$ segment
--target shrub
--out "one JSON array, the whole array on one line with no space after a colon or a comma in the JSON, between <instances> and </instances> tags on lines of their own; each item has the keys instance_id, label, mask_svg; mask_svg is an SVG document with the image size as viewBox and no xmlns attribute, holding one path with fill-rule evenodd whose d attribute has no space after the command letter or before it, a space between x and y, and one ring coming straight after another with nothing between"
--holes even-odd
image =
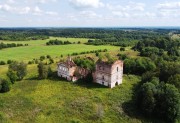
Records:
<instances>
[{"instance_id":1,"label":"shrub","mask_svg":"<svg viewBox=\"0 0 180 123\"><path fill-rule=\"evenodd\" d=\"M126 48L122 47L121 46L120 51L125 51L125 49Z\"/></svg>"},{"instance_id":2,"label":"shrub","mask_svg":"<svg viewBox=\"0 0 180 123\"><path fill-rule=\"evenodd\" d=\"M40 61L41 61L45 60L45 56L40 56Z\"/></svg>"},{"instance_id":3,"label":"shrub","mask_svg":"<svg viewBox=\"0 0 180 123\"><path fill-rule=\"evenodd\" d=\"M49 55L47 55L46 58L50 59L52 57Z\"/></svg>"},{"instance_id":4,"label":"shrub","mask_svg":"<svg viewBox=\"0 0 180 123\"><path fill-rule=\"evenodd\" d=\"M0 61L0 65L5 65L7 63L4 61Z\"/></svg>"},{"instance_id":5,"label":"shrub","mask_svg":"<svg viewBox=\"0 0 180 123\"><path fill-rule=\"evenodd\" d=\"M8 81L0 78L0 83L1 85L0 92L3 93L10 91L10 85Z\"/></svg>"},{"instance_id":6,"label":"shrub","mask_svg":"<svg viewBox=\"0 0 180 123\"><path fill-rule=\"evenodd\" d=\"M27 72L27 64L23 63L25 62L19 62L21 63L14 61L16 62L13 62L9 65L8 72L7 74L10 79L11 80L15 80L16 76L18 79L16 80L21 80L26 76Z\"/></svg>"},{"instance_id":7,"label":"shrub","mask_svg":"<svg viewBox=\"0 0 180 123\"><path fill-rule=\"evenodd\" d=\"M37 67L38 67L38 78L41 79L47 79L48 77L49 69L47 65L45 65L41 62L40 62Z\"/></svg>"},{"instance_id":8,"label":"shrub","mask_svg":"<svg viewBox=\"0 0 180 123\"><path fill-rule=\"evenodd\" d=\"M9 60L8 59L7 64L11 64L13 61L14 60Z\"/></svg>"}]
</instances>

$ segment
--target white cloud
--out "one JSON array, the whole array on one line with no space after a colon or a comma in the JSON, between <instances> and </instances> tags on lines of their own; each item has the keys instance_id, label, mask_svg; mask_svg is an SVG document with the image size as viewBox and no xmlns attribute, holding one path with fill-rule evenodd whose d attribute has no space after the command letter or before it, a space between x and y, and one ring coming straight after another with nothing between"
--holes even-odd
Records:
<instances>
[{"instance_id":1,"label":"white cloud","mask_svg":"<svg viewBox=\"0 0 180 123\"><path fill-rule=\"evenodd\" d=\"M130 2L129 4L124 6L122 5L115 5L107 4L107 8L110 10L119 11L144 11L145 5L144 3L138 3Z\"/></svg>"},{"instance_id":2,"label":"white cloud","mask_svg":"<svg viewBox=\"0 0 180 123\"><path fill-rule=\"evenodd\" d=\"M50 15L55 16L59 14L56 12L49 11L45 12L47 15Z\"/></svg>"},{"instance_id":3,"label":"white cloud","mask_svg":"<svg viewBox=\"0 0 180 123\"><path fill-rule=\"evenodd\" d=\"M29 7L26 7L22 8L19 12L19 14L28 14L31 10L31 8Z\"/></svg>"},{"instance_id":4,"label":"white cloud","mask_svg":"<svg viewBox=\"0 0 180 123\"><path fill-rule=\"evenodd\" d=\"M163 3L159 3L156 7L158 10L158 15L161 17L167 18L174 17L176 17L174 18L180 17L180 2L167 2Z\"/></svg>"},{"instance_id":5,"label":"white cloud","mask_svg":"<svg viewBox=\"0 0 180 123\"><path fill-rule=\"evenodd\" d=\"M6 4L2 4L4 5L0 5L0 10L7 12L9 12L13 10L14 9L10 6Z\"/></svg>"},{"instance_id":6,"label":"white cloud","mask_svg":"<svg viewBox=\"0 0 180 123\"><path fill-rule=\"evenodd\" d=\"M16 3L15 2L14 0L7 0L7 3L12 4Z\"/></svg>"},{"instance_id":7,"label":"white cloud","mask_svg":"<svg viewBox=\"0 0 180 123\"><path fill-rule=\"evenodd\" d=\"M101 0L69 0L70 4L75 8L79 9L80 7L80 9L83 8L98 8L103 6L105 5L101 2L99 1Z\"/></svg>"},{"instance_id":8,"label":"white cloud","mask_svg":"<svg viewBox=\"0 0 180 123\"><path fill-rule=\"evenodd\" d=\"M6 12L7 14L7 12L15 14L21 14L21 15L25 14L40 15L47 15L54 16L59 14L57 12L49 11L45 11L40 9L39 6L31 7L28 6L24 7L13 7L9 5L5 4L4 5L0 5L0 11Z\"/></svg>"},{"instance_id":9,"label":"white cloud","mask_svg":"<svg viewBox=\"0 0 180 123\"><path fill-rule=\"evenodd\" d=\"M42 4L52 2L57 2L57 0L37 0L37 2Z\"/></svg>"},{"instance_id":10,"label":"white cloud","mask_svg":"<svg viewBox=\"0 0 180 123\"><path fill-rule=\"evenodd\" d=\"M94 18L98 19L96 18L101 18L102 16L95 13L96 12L90 11L82 11L81 13L80 11L80 16L84 18L94 19Z\"/></svg>"},{"instance_id":11,"label":"white cloud","mask_svg":"<svg viewBox=\"0 0 180 123\"><path fill-rule=\"evenodd\" d=\"M180 2L167 2L163 3L159 3L157 6L158 9L180 9Z\"/></svg>"},{"instance_id":12,"label":"white cloud","mask_svg":"<svg viewBox=\"0 0 180 123\"><path fill-rule=\"evenodd\" d=\"M143 3L138 3L130 2L126 5L117 5L107 4L106 6L111 12L114 16L117 16L122 18L141 17L145 16L145 4Z\"/></svg>"}]
</instances>

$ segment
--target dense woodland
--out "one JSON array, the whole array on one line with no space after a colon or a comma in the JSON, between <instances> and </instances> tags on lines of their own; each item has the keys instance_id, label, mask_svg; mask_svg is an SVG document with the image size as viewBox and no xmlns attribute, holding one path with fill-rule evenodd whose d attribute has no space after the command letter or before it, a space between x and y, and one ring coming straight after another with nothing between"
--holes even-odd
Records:
<instances>
[{"instance_id":1,"label":"dense woodland","mask_svg":"<svg viewBox=\"0 0 180 123\"><path fill-rule=\"evenodd\" d=\"M150 118L155 117L164 121L169 122L176 122L180 121L180 40L171 38L172 35L171 32L179 34L180 30L162 29L122 29L114 28L110 29L100 28L92 29L89 28L85 29L0 29L0 40L31 40L46 39L50 36L61 37L68 37L89 38L87 45L105 45L109 44L112 45L121 46L120 50L121 52L116 54L120 60L124 60L124 73L128 75L132 74L142 76L140 84L134 89L134 95L133 99L134 105L140 113ZM9 64L9 69L7 75L13 84L17 80L22 80L26 73L26 64L17 62L13 62ZM75 57L75 63L80 66L94 70L95 63L91 60L80 59ZM40 62L38 66L39 78L42 79L46 79L51 68L43 66L45 65L41 62ZM131 58L122 53L127 46L131 46L133 50L139 52L140 57L136 58ZM9 83L5 80L1 79L1 87L0 91L3 92L9 91ZM47 42L47 45L61 45L65 44L65 42L54 40ZM106 48L105 50L88 52L89 53L95 53L99 60L102 60L101 52L107 52ZM114 62L110 54L106 54L106 56L110 63ZM72 56L80 55L78 53L73 53ZM45 57L40 57L42 62ZM80 54L87 54L86 52Z\"/></svg>"}]
</instances>

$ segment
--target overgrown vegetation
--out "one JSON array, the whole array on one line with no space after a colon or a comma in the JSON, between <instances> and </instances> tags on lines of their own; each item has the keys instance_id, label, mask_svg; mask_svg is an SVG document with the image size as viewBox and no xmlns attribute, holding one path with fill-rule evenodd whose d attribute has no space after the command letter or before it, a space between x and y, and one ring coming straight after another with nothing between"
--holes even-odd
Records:
<instances>
[{"instance_id":1,"label":"overgrown vegetation","mask_svg":"<svg viewBox=\"0 0 180 123\"><path fill-rule=\"evenodd\" d=\"M14 84L11 91L9 93L0 95L0 122L10 121L25 122L51 122L55 121L64 122L123 122L179 122L180 120L179 116L180 98L179 92L180 88L180 54L179 52L180 40L176 39L170 37L169 32L179 32L175 30L143 29L107 29L103 28L99 29L68 29L0 29L0 40L19 40L41 40L37 42L28 41L36 47L22 47L21 52L16 52L16 48L10 48L3 54L4 50L1 50L1 59L0 64L5 65L1 67L0 75L6 73L6 64L9 64L9 68L7 73L8 79L4 79L0 79L0 92L3 93L10 91L10 85L16 81L20 80L21 82ZM61 78L56 78L56 74L51 77L52 72L56 72L56 67L57 67L53 58L62 58L68 55L77 56L74 60L77 65L93 71L95 67L94 59L79 57L77 55L90 55L98 57L100 61L104 59L111 64L118 58L119 59L124 60L124 72L123 83L122 85L112 89L104 88L102 86L91 83L92 78L91 73L84 79L76 83L68 83L63 80L58 80ZM81 41L64 46L64 41L68 40L69 37L77 38L87 38L89 45L81 44ZM27 65L23 62L14 62L10 56L12 56L18 60L28 60L33 59L29 64L27 69ZM48 36L65 37L63 41L54 38L48 42L47 41L49 40L41 41L50 37ZM48 45L63 45L61 46L48 47L43 45L47 42ZM132 49L136 52L136 56L132 52L128 46L132 46ZM53 65L53 70L49 67ZM19 57L15 56L19 53ZM9 78L11 82L10 84L8 80ZM90 46L92 45L99 45L97 46ZM29 74L27 76L27 70Z\"/></svg>"},{"instance_id":2,"label":"overgrown vegetation","mask_svg":"<svg viewBox=\"0 0 180 123\"><path fill-rule=\"evenodd\" d=\"M10 43L6 44L2 42L0 44L0 51L2 49L15 47L26 46L28 46L28 44L23 45L23 44L18 43L18 44L13 43L9 44Z\"/></svg>"},{"instance_id":3,"label":"overgrown vegetation","mask_svg":"<svg viewBox=\"0 0 180 123\"><path fill-rule=\"evenodd\" d=\"M45 44L47 45L62 45L73 44L71 42L67 41L62 41L55 39L57 40L50 40L50 41Z\"/></svg>"}]
</instances>

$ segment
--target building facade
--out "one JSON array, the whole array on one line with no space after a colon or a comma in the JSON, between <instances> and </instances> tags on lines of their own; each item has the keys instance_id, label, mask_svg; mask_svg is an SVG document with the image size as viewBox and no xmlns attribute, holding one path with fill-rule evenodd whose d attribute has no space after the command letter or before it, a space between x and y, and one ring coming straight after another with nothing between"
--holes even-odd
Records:
<instances>
[{"instance_id":1,"label":"building facade","mask_svg":"<svg viewBox=\"0 0 180 123\"><path fill-rule=\"evenodd\" d=\"M96 65L96 69L94 73L93 72L93 76L94 82L98 83L102 85L107 86L111 88L115 87L117 85L122 84L123 70L123 62L119 60L118 60L112 64L110 64L106 62L100 61L102 62L97 62Z\"/></svg>"},{"instance_id":2,"label":"building facade","mask_svg":"<svg viewBox=\"0 0 180 123\"><path fill-rule=\"evenodd\" d=\"M58 67L57 70L58 68L57 72L58 76L66 79L69 81L74 81L72 82L76 81L81 78L85 78L88 74L90 71L84 68L78 67L71 58L72 57L68 57L66 61L64 62L62 62L58 63Z\"/></svg>"}]
</instances>

